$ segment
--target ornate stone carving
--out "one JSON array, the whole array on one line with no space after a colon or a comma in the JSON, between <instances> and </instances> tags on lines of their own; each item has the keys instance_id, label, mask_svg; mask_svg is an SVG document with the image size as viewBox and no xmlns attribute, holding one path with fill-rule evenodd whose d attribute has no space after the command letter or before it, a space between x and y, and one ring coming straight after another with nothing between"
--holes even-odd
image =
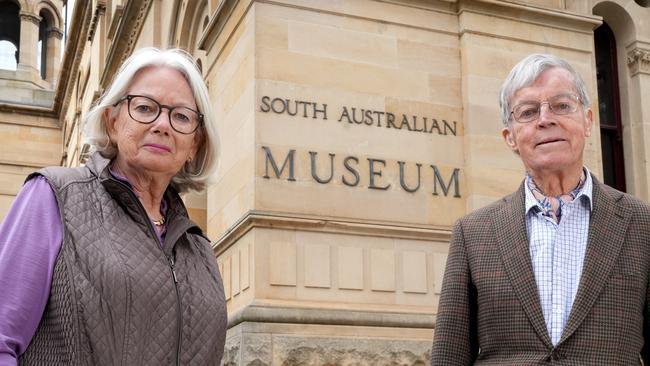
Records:
<instances>
[{"instance_id":1,"label":"ornate stone carving","mask_svg":"<svg viewBox=\"0 0 650 366\"><path fill-rule=\"evenodd\" d=\"M120 64L129 57L132 53L145 21L148 12L153 2L152 0L145 0L142 1L138 10L137 15L133 23L126 47L125 52L123 52L120 60Z\"/></svg>"},{"instance_id":2,"label":"ornate stone carving","mask_svg":"<svg viewBox=\"0 0 650 366\"><path fill-rule=\"evenodd\" d=\"M119 66L127 57L131 55L144 24L148 12L153 3L153 0L132 0L124 4L126 4L116 30L115 37L108 51L108 55L104 69L103 69L100 81L100 86L105 87L109 84L112 77L117 71Z\"/></svg>"},{"instance_id":3,"label":"ornate stone carving","mask_svg":"<svg viewBox=\"0 0 650 366\"><path fill-rule=\"evenodd\" d=\"M271 336L267 334L251 334L249 333L244 336L243 342L244 346L242 354L242 365L249 366L269 366L272 362L272 353L273 353Z\"/></svg>"},{"instance_id":4,"label":"ornate stone carving","mask_svg":"<svg viewBox=\"0 0 650 366\"><path fill-rule=\"evenodd\" d=\"M41 17L36 14L31 13L22 11L19 14L21 21L27 21L31 22L36 25L40 25Z\"/></svg>"},{"instance_id":5,"label":"ornate stone carving","mask_svg":"<svg viewBox=\"0 0 650 366\"><path fill-rule=\"evenodd\" d=\"M243 337L237 336L230 336L227 338L221 366L271 366L272 352L271 335L267 334L255 334L245 333ZM238 332L238 329L233 332Z\"/></svg>"},{"instance_id":6,"label":"ornate stone carving","mask_svg":"<svg viewBox=\"0 0 650 366\"><path fill-rule=\"evenodd\" d=\"M222 366L237 366L237 361L239 358L239 344L227 344L224 350L224 353L222 359Z\"/></svg>"},{"instance_id":7,"label":"ornate stone carving","mask_svg":"<svg viewBox=\"0 0 650 366\"><path fill-rule=\"evenodd\" d=\"M91 23L91 24L88 36L88 41L91 41L98 26L99 20L101 17L105 12L105 6L106 5L101 2L96 6L94 13Z\"/></svg>"},{"instance_id":8,"label":"ornate stone carving","mask_svg":"<svg viewBox=\"0 0 650 366\"><path fill-rule=\"evenodd\" d=\"M273 353L274 364L285 366L296 365L368 365L423 366L428 365L430 357L430 342L407 341L395 340L388 341L380 339L362 339L346 340L339 338L306 338L300 339L292 337L274 337Z\"/></svg>"},{"instance_id":9,"label":"ornate stone carving","mask_svg":"<svg viewBox=\"0 0 650 366\"><path fill-rule=\"evenodd\" d=\"M635 48L628 52L627 57L627 63L630 70L632 76L641 73L650 74L650 50L638 48Z\"/></svg>"},{"instance_id":10,"label":"ornate stone carving","mask_svg":"<svg viewBox=\"0 0 650 366\"><path fill-rule=\"evenodd\" d=\"M56 38L60 40L63 39L64 34L60 29L52 27L47 33L47 37L50 38Z\"/></svg>"},{"instance_id":11,"label":"ornate stone carving","mask_svg":"<svg viewBox=\"0 0 650 366\"><path fill-rule=\"evenodd\" d=\"M370 352L352 347L347 349L328 349L318 346L316 347L300 347L292 349L284 356L281 365L285 366L294 365L395 365L424 366L428 364L428 358L426 354L417 355L409 351L383 352Z\"/></svg>"}]
</instances>

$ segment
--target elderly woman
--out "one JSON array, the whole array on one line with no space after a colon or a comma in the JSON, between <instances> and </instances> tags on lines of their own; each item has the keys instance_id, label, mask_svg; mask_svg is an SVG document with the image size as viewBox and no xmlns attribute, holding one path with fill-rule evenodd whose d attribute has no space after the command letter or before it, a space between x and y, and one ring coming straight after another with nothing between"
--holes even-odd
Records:
<instances>
[{"instance_id":1,"label":"elderly woman","mask_svg":"<svg viewBox=\"0 0 650 366\"><path fill-rule=\"evenodd\" d=\"M223 352L227 322L222 281L209 243L198 226L190 220L179 194L189 190L201 190L215 168L218 138L205 84L192 59L181 50L143 49L135 53L122 65L112 84L87 116L89 142L95 151L83 168L47 168L29 176L0 229L0 365L20 363L26 365L219 365Z\"/></svg>"}]
</instances>

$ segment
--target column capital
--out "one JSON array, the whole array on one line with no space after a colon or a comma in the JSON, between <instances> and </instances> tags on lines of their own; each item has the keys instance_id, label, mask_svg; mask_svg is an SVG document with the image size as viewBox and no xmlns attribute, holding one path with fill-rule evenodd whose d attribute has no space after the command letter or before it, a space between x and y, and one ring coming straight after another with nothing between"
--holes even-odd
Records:
<instances>
[{"instance_id":1,"label":"column capital","mask_svg":"<svg viewBox=\"0 0 650 366\"><path fill-rule=\"evenodd\" d=\"M633 76L639 73L650 74L650 49L646 49L637 47L627 52L627 64L630 70L632 76Z\"/></svg>"},{"instance_id":2,"label":"column capital","mask_svg":"<svg viewBox=\"0 0 650 366\"><path fill-rule=\"evenodd\" d=\"M48 38L56 38L60 40L62 39L64 34L63 33L61 30L55 27L52 27L52 28L48 30L47 35Z\"/></svg>"},{"instance_id":3,"label":"column capital","mask_svg":"<svg viewBox=\"0 0 650 366\"><path fill-rule=\"evenodd\" d=\"M36 25L40 25L41 19L41 17L36 14L28 12L22 11L20 11L19 15L22 22L31 22Z\"/></svg>"}]
</instances>

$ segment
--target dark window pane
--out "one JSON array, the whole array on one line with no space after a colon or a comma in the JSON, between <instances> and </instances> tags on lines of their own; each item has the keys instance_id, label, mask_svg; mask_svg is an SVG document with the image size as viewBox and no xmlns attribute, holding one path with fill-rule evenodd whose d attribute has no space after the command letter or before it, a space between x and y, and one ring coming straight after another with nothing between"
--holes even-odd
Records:
<instances>
[{"instance_id":1,"label":"dark window pane","mask_svg":"<svg viewBox=\"0 0 650 366\"><path fill-rule=\"evenodd\" d=\"M615 172L613 154L613 142L609 131L601 130L601 143L603 166L603 177L604 183L610 186L615 187Z\"/></svg>"},{"instance_id":2,"label":"dark window pane","mask_svg":"<svg viewBox=\"0 0 650 366\"><path fill-rule=\"evenodd\" d=\"M625 174L623 153L622 126L620 114L618 76L618 68L616 56L616 43L614 34L608 24L604 23L594 31L598 95L598 107L600 119L601 145L603 169L603 178L605 183L621 191L625 191Z\"/></svg>"}]
</instances>

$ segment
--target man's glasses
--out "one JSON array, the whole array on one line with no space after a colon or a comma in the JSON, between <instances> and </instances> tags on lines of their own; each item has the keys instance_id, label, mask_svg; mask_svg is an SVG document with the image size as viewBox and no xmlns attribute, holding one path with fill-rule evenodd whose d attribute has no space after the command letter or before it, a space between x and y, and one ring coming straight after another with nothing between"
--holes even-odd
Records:
<instances>
[{"instance_id":1,"label":"man's glasses","mask_svg":"<svg viewBox=\"0 0 650 366\"><path fill-rule=\"evenodd\" d=\"M179 106L171 106L163 105L150 97L139 95L126 95L113 104L114 107L126 100L128 104L128 113L131 118L140 123L149 124L155 121L160 115L163 108L167 108L171 127L176 131L182 134L190 134L197 130L203 123L203 114L190 108Z\"/></svg>"},{"instance_id":2,"label":"man's glasses","mask_svg":"<svg viewBox=\"0 0 650 366\"><path fill-rule=\"evenodd\" d=\"M542 104L547 104L551 112L557 115L566 115L575 112L580 104L580 99L576 95L568 94L561 94L552 97L543 102L524 102L515 106L511 112L512 117L519 123L528 123L537 120L540 116Z\"/></svg>"}]
</instances>

